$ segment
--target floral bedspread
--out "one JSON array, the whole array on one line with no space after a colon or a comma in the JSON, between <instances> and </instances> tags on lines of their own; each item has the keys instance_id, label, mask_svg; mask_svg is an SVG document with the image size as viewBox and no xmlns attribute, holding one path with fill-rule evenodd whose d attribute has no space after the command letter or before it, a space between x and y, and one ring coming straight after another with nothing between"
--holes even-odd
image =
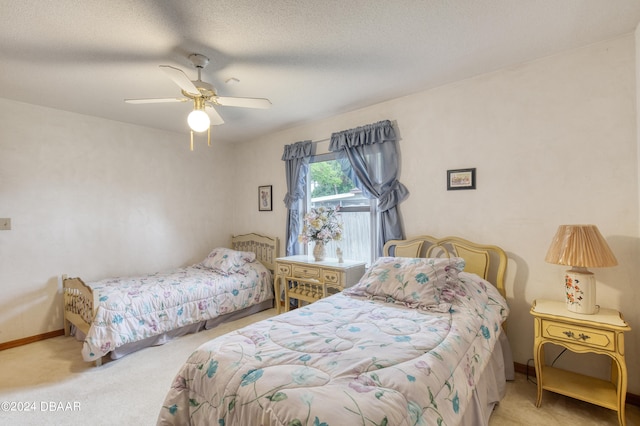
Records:
<instances>
[{"instance_id":1,"label":"floral bedspread","mask_svg":"<svg viewBox=\"0 0 640 426\"><path fill-rule=\"evenodd\" d=\"M449 289L454 296L451 304L439 305L435 310L411 308L394 303L339 293L299 309L262 321L207 342L192 354L177 374L159 413L158 424L272 425L457 425L468 406L475 385L490 357L508 313L507 303L493 286L470 274L460 274L459 283Z\"/></svg>"},{"instance_id":2,"label":"floral bedspread","mask_svg":"<svg viewBox=\"0 0 640 426\"><path fill-rule=\"evenodd\" d=\"M179 328L251 306L273 297L271 274L265 266L258 262L245 263L236 273L225 274L197 265L166 272L136 277L113 278L86 284L96 293L100 303L89 331L84 341L82 352L84 360L93 361L120 346Z\"/></svg>"}]
</instances>

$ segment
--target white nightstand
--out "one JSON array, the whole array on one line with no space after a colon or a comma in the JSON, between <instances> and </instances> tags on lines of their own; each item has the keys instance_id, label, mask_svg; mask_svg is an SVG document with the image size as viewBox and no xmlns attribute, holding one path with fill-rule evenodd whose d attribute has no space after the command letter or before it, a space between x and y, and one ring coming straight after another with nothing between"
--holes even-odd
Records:
<instances>
[{"instance_id":1,"label":"white nightstand","mask_svg":"<svg viewBox=\"0 0 640 426\"><path fill-rule=\"evenodd\" d=\"M530 312L534 317L535 330L534 351L534 358L537 380L537 407L541 406L543 390L547 390L605 407L617 411L620 425L625 425L625 404L627 388L627 372L624 347L624 332L631 329L617 310L601 308L598 313L591 315L579 314L567 310L565 301L535 300ZM545 343L552 343L578 353L592 352L609 356L612 360L610 381L603 380L544 365L544 347Z\"/></svg>"},{"instance_id":2,"label":"white nightstand","mask_svg":"<svg viewBox=\"0 0 640 426\"><path fill-rule=\"evenodd\" d=\"M274 282L274 289L276 293L276 300L279 300L280 288L284 289L285 297L285 311L289 311L290 298L311 303L320 299L336 293L357 283L365 272L366 262L345 260L341 263L336 259L327 259L323 261L316 262L313 256L301 255L276 258L276 276ZM277 312L280 313L280 303L277 303Z\"/></svg>"}]
</instances>

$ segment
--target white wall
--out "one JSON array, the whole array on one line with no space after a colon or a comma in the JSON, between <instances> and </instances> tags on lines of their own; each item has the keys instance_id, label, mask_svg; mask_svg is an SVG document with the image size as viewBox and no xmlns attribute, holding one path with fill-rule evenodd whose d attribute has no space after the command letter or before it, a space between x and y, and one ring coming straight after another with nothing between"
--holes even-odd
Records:
<instances>
[{"instance_id":1,"label":"white wall","mask_svg":"<svg viewBox=\"0 0 640 426\"><path fill-rule=\"evenodd\" d=\"M516 362L525 364L532 356L533 322L528 309L535 298L563 299L562 277L565 267L544 263L544 256L557 226L564 223L597 223L619 260L620 266L596 270L599 305L620 309L632 328L626 343L630 393L640 394L640 292L635 278L638 274L639 212L634 39L631 35L390 101L349 113L272 134L243 144L207 147L198 144L195 154L188 151L188 134L174 134L0 99L0 217L12 217L13 231L0 231L0 343L62 328L58 276L65 273L90 279L169 268L199 261L214 246L227 244L230 234L256 231L279 236L284 244L286 211L281 201L286 191L282 146L304 139L325 140L332 133L389 118L396 122L402 159L401 180L412 194L400 207L407 234L458 235L475 241L501 245L509 254L508 300L512 310L508 331ZM446 192L446 169L477 167L478 190ZM273 212L257 212L257 186L273 185ZM582 369L590 356L566 354L556 364L566 369L575 363ZM608 364L598 357L589 368L604 376Z\"/></svg>"},{"instance_id":2,"label":"white wall","mask_svg":"<svg viewBox=\"0 0 640 426\"><path fill-rule=\"evenodd\" d=\"M334 132L386 119L396 121L402 160L401 180L412 194L400 207L407 236L425 234L437 236L454 235L503 247L511 258L508 270L508 301L512 310L507 329L516 362L524 364L532 357L533 321L528 309L536 298L563 300L563 266L544 263L544 258L558 224L596 223L619 260L619 267L594 270L598 281L598 304L621 310L634 331L626 334L626 349L631 392L640 394L640 325L638 277L638 174L635 96L635 42L631 35L390 101L364 109L270 135L236 147L238 168L258 171L239 180L235 229L245 232L259 228L266 233L275 233L284 241L285 210L282 201L287 188L281 158L283 146L304 139L323 140ZM609 363L600 356L566 354L555 364L562 368L589 369L606 378ZM477 167L476 191L446 191L446 169ZM257 213L257 185L274 184L274 212ZM550 356L559 352L547 349Z\"/></svg>"},{"instance_id":3,"label":"white wall","mask_svg":"<svg viewBox=\"0 0 640 426\"><path fill-rule=\"evenodd\" d=\"M93 280L121 274L144 273L198 262L216 245L228 245L232 213L228 206L233 193L226 177L230 175L229 146L207 148L206 142L196 143L196 153L189 152L189 134L176 134L0 99L0 217L12 219L12 230L0 232L0 343L62 329L61 297L58 277L63 274Z\"/></svg>"}]
</instances>

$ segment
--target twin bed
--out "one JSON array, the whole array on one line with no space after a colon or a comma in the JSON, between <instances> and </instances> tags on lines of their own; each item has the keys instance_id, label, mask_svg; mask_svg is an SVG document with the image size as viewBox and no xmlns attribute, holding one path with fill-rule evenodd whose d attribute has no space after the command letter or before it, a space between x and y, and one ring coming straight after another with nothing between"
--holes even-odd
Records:
<instances>
[{"instance_id":1,"label":"twin bed","mask_svg":"<svg viewBox=\"0 0 640 426\"><path fill-rule=\"evenodd\" d=\"M513 376L513 366L504 331L504 324L509 312L504 296L504 284L507 256L499 247L477 244L455 237L440 239L424 236L408 240L387 242L384 256L375 261L356 285L342 292L289 312L258 322L205 343L192 354L178 372L167 394L158 418L158 424L277 425L486 425L494 405L504 396L506 379Z\"/></svg>"},{"instance_id":2,"label":"twin bed","mask_svg":"<svg viewBox=\"0 0 640 426\"><path fill-rule=\"evenodd\" d=\"M63 278L63 284L65 335L75 333L83 343L82 353L84 361L95 361L96 365L101 365L102 357L109 354L113 360L147 346L160 344L178 336L214 327L219 323L255 313L273 307L273 270L279 251L279 239L255 234L246 234L232 237L231 249L216 248L200 263L184 268L142 276L107 279L86 284L79 278Z\"/></svg>"}]
</instances>

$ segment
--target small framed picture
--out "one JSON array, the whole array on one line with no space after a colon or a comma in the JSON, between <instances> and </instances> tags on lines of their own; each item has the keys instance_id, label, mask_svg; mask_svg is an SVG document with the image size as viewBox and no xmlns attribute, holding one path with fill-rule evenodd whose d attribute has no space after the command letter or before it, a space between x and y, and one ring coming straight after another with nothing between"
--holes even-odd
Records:
<instances>
[{"instance_id":1,"label":"small framed picture","mask_svg":"<svg viewBox=\"0 0 640 426\"><path fill-rule=\"evenodd\" d=\"M272 211L272 185L267 185L263 186L258 186L258 193L259 211Z\"/></svg>"},{"instance_id":2,"label":"small framed picture","mask_svg":"<svg viewBox=\"0 0 640 426\"><path fill-rule=\"evenodd\" d=\"M476 168L469 168L467 169L447 170L447 190L461 190L476 189Z\"/></svg>"}]
</instances>

